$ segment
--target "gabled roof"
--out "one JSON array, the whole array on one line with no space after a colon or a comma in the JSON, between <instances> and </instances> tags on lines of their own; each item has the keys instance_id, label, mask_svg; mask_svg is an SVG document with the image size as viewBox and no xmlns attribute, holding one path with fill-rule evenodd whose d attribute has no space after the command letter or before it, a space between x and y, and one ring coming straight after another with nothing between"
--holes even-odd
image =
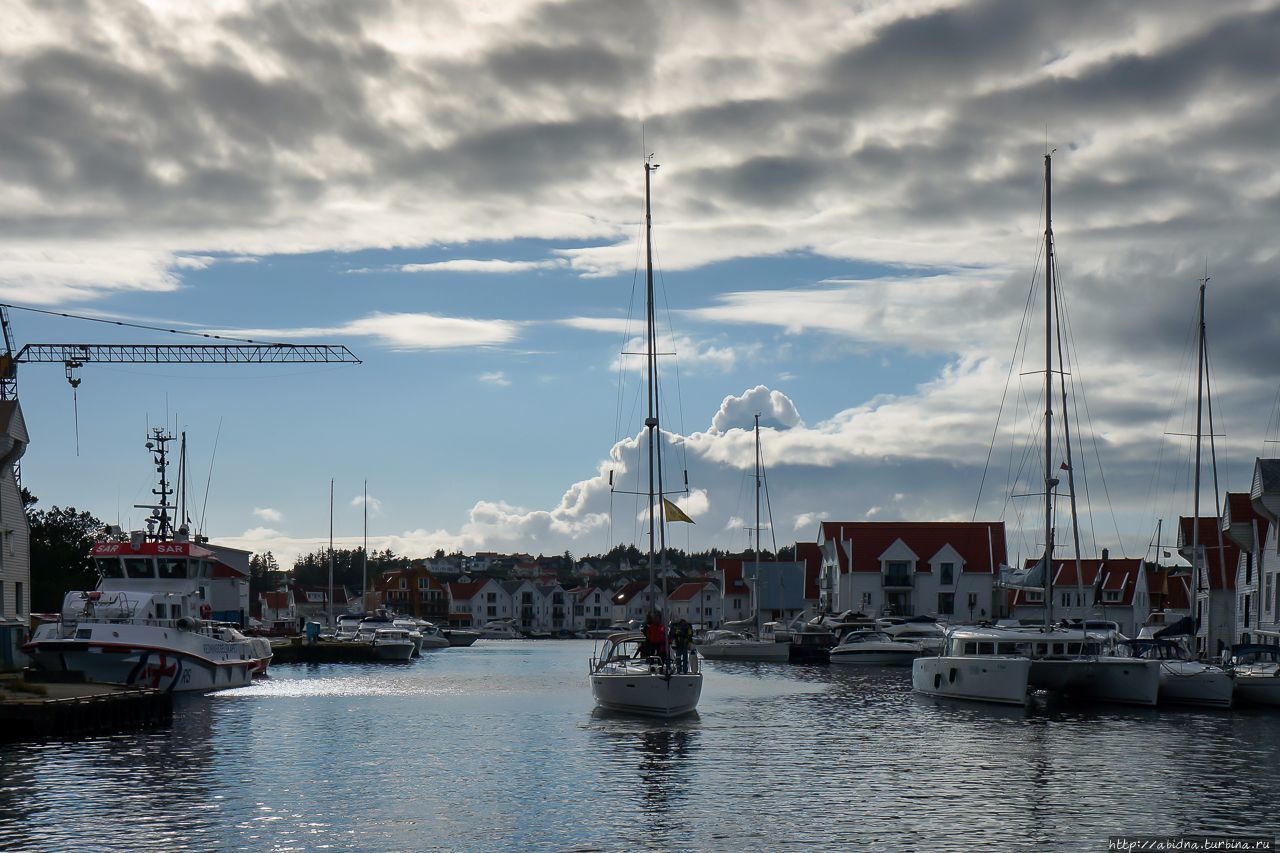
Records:
<instances>
[{"instance_id":1,"label":"gabled roof","mask_svg":"<svg viewBox=\"0 0 1280 853\"><path fill-rule=\"evenodd\" d=\"M797 542L795 546L796 560L805 563L805 583L804 598L808 600L817 600L820 596L818 584L821 572L822 560L822 551L816 542Z\"/></svg>"},{"instance_id":2,"label":"gabled roof","mask_svg":"<svg viewBox=\"0 0 1280 853\"><path fill-rule=\"evenodd\" d=\"M1136 558L1110 558L1106 559L1081 559L1080 564L1080 579L1077 585L1076 561L1072 558L1053 562L1053 592L1073 592L1079 587L1083 588L1087 600L1097 605L1108 606L1131 606L1144 569L1144 561ZM1028 601L1024 590L1012 589L1009 598L1010 606L1024 606L1043 607L1043 597L1038 601ZM1101 592L1120 592L1119 600L1108 600ZM1028 560L1025 567L1030 568L1038 561Z\"/></svg>"},{"instance_id":3,"label":"gabled roof","mask_svg":"<svg viewBox=\"0 0 1280 853\"><path fill-rule=\"evenodd\" d=\"M476 595L486 586L491 582L487 579L483 580L462 582L463 581L453 581L448 584L448 590L451 599L455 601L470 600Z\"/></svg>"},{"instance_id":4,"label":"gabled roof","mask_svg":"<svg viewBox=\"0 0 1280 853\"><path fill-rule=\"evenodd\" d=\"M629 603L638 594L646 589L649 585L647 581L635 581L627 584L612 597L611 602L617 605L624 605Z\"/></svg>"},{"instance_id":5,"label":"gabled roof","mask_svg":"<svg viewBox=\"0 0 1280 853\"><path fill-rule=\"evenodd\" d=\"M724 581L723 595L727 596L734 595L749 595L749 587L743 578L743 560L739 558L716 558L714 562L714 569L723 573Z\"/></svg>"},{"instance_id":6,"label":"gabled roof","mask_svg":"<svg viewBox=\"0 0 1280 853\"><path fill-rule=\"evenodd\" d=\"M993 574L996 566L1006 561L1004 522L823 522L820 529L823 540L839 544L851 542L852 559L851 566L843 547L836 548L841 573L854 572L878 572L882 569L878 558L899 539L916 554L925 555L917 564L917 571L930 571L927 559L949 544L963 559L962 572Z\"/></svg>"},{"instance_id":7,"label":"gabled roof","mask_svg":"<svg viewBox=\"0 0 1280 853\"><path fill-rule=\"evenodd\" d=\"M1194 532L1198 537L1198 544L1203 550L1204 578L1199 582L1212 590L1234 590L1240 549L1238 545L1223 533L1218 518L1204 515L1198 519L1183 516L1179 520L1178 548L1183 557L1189 559Z\"/></svg>"},{"instance_id":8,"label":"gabled roof","mask_svg":"<svg viewBox=\"0 0 1280 853\"><path fill-rule=\"evenodd\" d=\"M1149 565L1146 571L1148 590L1153 606L1167 610L1189 610L1189 576L1182 568L1175 572L1163 567Z\"/></svg>"},{"instance_id":9,"label":"gabled roof","mask_svg":"<svg viewBox=\"0 0 1280 853\"><path fill-rule=\"evenodd\" d=\"M328 587L316 586L306 586L292 583L289 588L295 602L301 604L313 604L308 600L307 593L320 593L327 598L328 592ZM348 601L348 592L343 586L333 586L333 604L338 605L345 605Z\"/></svg>"},{"instance_id":10,"label":"gabled roof","mask_svg":"<svg viewBox=\"0 0 1280 853\"><path fill-rule=\"evenodd\" d=\"M289 605L289 593L286 591L271 591L260 594L264 605L269 608L278 610L287 608Z\"/></svg>"},{"instance_id":11,"label":"gabled roof","mask_svg":"<svg viewBox=\"0 0 1280 853\"><path fill-rule=\"evenodd\" d=\"M592 586L586 586L569 592L574 595L576 600L580 602L587 600L594 593L598 591L598 587Z\"/></svg>"},{"instance_id":12,"label":"gabled roof","mask_svg":"<svg viewBox=\"0 0 1280 853\"><path fill-rule=\"evenodd\" d=\"M707 580L699 580L701 581L686 582L676 587L667 598L667 602L686 601L691 600L698 596L704 588L711 583Z\"/></svg>"}]
</instances>

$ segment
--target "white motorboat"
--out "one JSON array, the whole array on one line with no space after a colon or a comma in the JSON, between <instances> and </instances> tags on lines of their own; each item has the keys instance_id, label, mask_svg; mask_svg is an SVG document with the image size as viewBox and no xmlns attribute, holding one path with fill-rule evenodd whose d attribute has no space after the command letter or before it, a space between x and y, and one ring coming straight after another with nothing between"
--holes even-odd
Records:
<instances>
[{"instance_id":1,"label":"white motorboat","mask_svg":"<svg viewBox=\"0 0 1280 853\"><path fill-rule=\"evenodd\" d=\"M412 656L416 656L420 655L423 637L418 627L417 619L396 618L392 623L393 627L403 628L407 632L410 639L414 646Z\"/></svg>"},{"instance_id":2,"label":"white motorboat","mask_svg":"<svg viewBox=\"0 0 1280 853\"><path fill-rule=\"evenodd\" d=\"M204 593L211 583L217 558L212 550L186 540L186 529L173 530L173 506L167 503L174 490L167 478L167 443L175 437L155 428L149 436L147 447L154 455L160 483L160 504L151 508L148 531L134 533L129 541L99 542L89 551L101 580L94 591L71 591L65 595L59 621L42 624L24 648L42 669L83 672L88 681L134 684L170 691L211 691L247 685L254 674L264 672L271 658L271 644L247 637L231 625L212 621L212 608Z\"/></svg>"},{"instance_id":3,"label":"white motorboat","mask_svg":"<svg viewBox=\"0 0 1280 853\"><path fill-rule=\"evenodd\" d=\"M378 627L372 632L372 636L369 640L378 659L388 661L407 661L411 659L414 653L415 645L409 635L409 631L405 628L390 626L392 627Z\"/></svg>"},{"instance_id":4,"label":"white motorboat","mask_svg":"<svg viewBox=\"0 0 1280 853\"><path fill-rule=\"evenodd\" d=\"M1243 702L1275 706L1280 704L1280 646L1255 644L1241 644L1233 647L1229 662L1229 667L1234 676L1235 698Z\"/></svg>"},{"instance_id":5,"label":"white motorboat","mask_svg":"<svg viewBox=\"0 0 1280 853\"><path fill-rule=\"evenodd\" d=\"M480 638L480 633L476 631L457 628L451 628L447 629L442 629L442 633L446 638L451 647L466 647L472 645L476 640Z\"/></svg>"},{"instance_id":6,"label":"white motorboat","mask_svg":"<svg viewBox=\"0 0 1280 853\"><path fill-rule=\"evenodd\" d=\"M643 633L617 633L607 639L600 655L590 660L590 678L593 696L597 706L610 711L665 718L675 717L695 711L701 695L702 679L696 652L690 654L688 672L680 673L673 660L644 654L645 639Z\"/></svg>"},{"instance_id":7,"label":"white motorboat","mask_svg":"<svg viewBox=\"0 0 1280 853\"><path fill-rule=\"evenodd\" d=\"M1158 701L1162 704L1177 704L1229 708L1232 704L1235 686L1230 674L1223 668L1192 659L1182 644L1170 639L1155 639L1150 637L1123 641L1116 646L1116 655L1159 661L1159 678Z\"/></svg>"},{"instance_id":8,"label":"white motorboat","mask_svg":"<svg viewBox=\"0 0 1280 853\"><path fill-rule=\"evenodd\" d=\"M516 629L513 622L506 620L496 620L485 623L479 630L479 638L484 639L499 639L503 640L514 639L522 639L523 635Z\"/></svg>"},{"instance_id":9,"label":"white motorboat","mask_svg":"<svg viewBox=\"0 0 1280 853\"><path fill-rule=\"evenodd\" d=\"M426 650L446 648L452 645L451 639L437 626L430 622L419 620L417 624L417 629L421 636L421 649ZM473 637L471 642L475 642Z\"/></svg>"},{"instance_id":10,"label":"white motorboat","mask_svg":"<svg viewBox=\"0 0 1280 853\"><path fill-rule=\"evenodd\" d=\"M701 642L695 645L701 657L713 660L732 660L782 662L789 660L790 650L790 642L781 642L771 639L756 639L738 632L722 630L714 630L708 632Z\"/></svg>"},{"instance_id":11,"label":"white motorboat","mask_svg":"<svg viewBox=\"0 0 1280 853\"><path fill-rule=\"evenodd\" d=\"M889 621L877 620L881 630L896 641L912 643L917 646L922 654L939 654L945 642L945 631L933 620L921 618Z\"/></svg>"},{"instance_id":12,"label":"white motorboat","mask_svg":"<svg viewBox=\"0 0 1280 853\"><path fill-rule=\"evenodd\" d=\"M909 666L922 653L919 644L895 640L883 631L869 630L855 630L845 634L838 645L830 649L830 663L835 664L850 664L892 666Z\"/></svg>"}]
</instances>

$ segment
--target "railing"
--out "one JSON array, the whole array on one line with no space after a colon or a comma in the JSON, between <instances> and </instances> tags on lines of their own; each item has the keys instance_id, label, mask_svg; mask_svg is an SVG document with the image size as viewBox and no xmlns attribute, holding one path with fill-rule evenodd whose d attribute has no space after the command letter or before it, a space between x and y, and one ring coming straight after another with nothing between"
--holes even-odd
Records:
<instances>
[{"instance_id":1,"label":"railing","mask_svg":"<svg viewBox=\"0 0 1280 853\"><path fill-rule=\"evenodd\" d=\"M888 588L913 588L914 584L914 573L906 572L886 572L883 576L883 587Z\"/></svg>"}]
</instances>

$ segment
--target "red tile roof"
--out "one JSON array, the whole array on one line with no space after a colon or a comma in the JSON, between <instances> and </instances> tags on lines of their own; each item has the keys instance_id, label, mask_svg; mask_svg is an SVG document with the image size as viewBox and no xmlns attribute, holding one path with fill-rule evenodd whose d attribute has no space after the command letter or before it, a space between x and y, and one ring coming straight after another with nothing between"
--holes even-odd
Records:
<instances>
[{"instance_id":1,"label":"red tile roof","mask_svg":"<svg viewBox=\"0 0 1280 853\"><path fill-rule=\"evenodd\" d=\"M1203 565L1205 577L1201 582L1206 583L1210 590L1234 590L1240 547L1223 533L1218 518L1201 516L1197 521L1191 517L1180 517L1179 522L1179 532L1178 547L1183 557L1188 559L1194 533L1198 533L1198 544L1203 550Z\"/></svg>"},{"instance_id":2,"label":"red tile roof","mask_svg":"<svg viewBox=\"0 0 1280 853\"><path fill-rule=\"evenodd\" d=\"M805 563L805 583L804 598L808 600L817 600L820 596L818 585L822 563L822 551L816 542L796 542L796 560Z\"/></svg>"},{"instance_id":3,"label":"red tile roof","mask_svg":"<svg viewBox=\"0 0 1280 853\"><path fill-rule=\"evenodd\" d=\"M679 601L689 601L695 598L709 583L709 581L696 581L684 583L675 588L666 599L670 602Z\"/></svg>"},{"instance_id":4,"label":"red tile roof","mask_svg":"<svg viewBox=\"0 0 1280 853\"><path fill-rule=\"evenodd\" d=\"M750 589L743 578L743 560L739 558L716 558L714 562L714 569L723 573L724 580L723 595L747 595Z\"/></svg>"},{"instance_id":5,"label":"red tile roof","mask_svg":"<svg viewBox=\"0 0 1280 853\"><path fill-rule=\"evenodd\" d=\"M993 574L996 566L1006 561L1004 522L822 522L822 539L836 543L840 572L881 572L879 558L896 540L901 539L919 558L918 571L931 571L928 561L949 544L964 560L962 572ZM850 568L843 545L851 541L852 563Z\"/></svg>"},{"instance_id":6,"label":"red tile roof","mask_svg":"<svg viewBox=\"0 0 1280 853\"><path fill-rule=\"evenodd\" d=\"M1153 609L1162 610L1189 610L1189 575L1181 568L1175 573L1166 568L1149 566L1147 570L1147 583Z\"/></svg>"},{"instance_id":7,"label":"red tile roof","mask_svg":"<svg viewBox=\"0 0 1280 853\"><path fill-rule=\"evenodd\" d=\"M469 600L479 593L481 589L489 583L488 579L478 581L453 581L448 584L448 588L451 599L455 601L465 600Z\"/></svg>"},{"instance_id":8,"label":"red tile roof","mask_svg":"<svg viewBox=\"0 0 1280 853\"><path fill-rule=\"evenodd\" d=\"M287 608L289 605L289 596L288 592L276 591L278 592L266 592L262 594L262 599L265 606L269 608L278 610Z\"/></svg>"},{"instance_id":9,"label":"red tile roof","mask_svg":"<svg viewBox=\"0 0 1280 853\"><path fill-rule=\"evenodd\" d=\"M626 585L613 596L611 600L613 604L622 605L628 604L636 595L646 589L649 584L645 581L635 581Z\"/></svg>"}]
</instances>

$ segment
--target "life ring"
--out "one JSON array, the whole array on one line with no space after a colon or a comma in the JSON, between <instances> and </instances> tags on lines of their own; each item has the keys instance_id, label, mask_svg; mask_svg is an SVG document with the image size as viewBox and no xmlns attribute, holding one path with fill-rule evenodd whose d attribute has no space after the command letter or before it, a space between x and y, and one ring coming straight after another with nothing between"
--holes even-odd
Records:
<instances>
[{"instance_id":1,"label":"life ring","mask_svg":"<svg viewBox=\"0 0 1280 853\"><path fill-rule=\"evenodd\" d=\"M201 618L204 620L210 620L212 616L212 607L206 602L201 605L199 610Z\"/></svg>"}]
</instances>

